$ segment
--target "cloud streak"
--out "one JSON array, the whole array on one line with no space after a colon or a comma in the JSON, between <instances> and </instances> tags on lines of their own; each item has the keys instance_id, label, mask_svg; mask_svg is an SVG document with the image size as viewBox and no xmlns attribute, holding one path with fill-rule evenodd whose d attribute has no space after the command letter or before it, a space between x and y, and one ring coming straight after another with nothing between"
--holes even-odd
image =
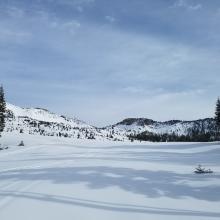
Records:
<instances>
[{"instance_id":1,"label":"cloud streak","mask_svg":"<svg viewBox=\"0 0 220 220\"><path fill-rule=\"evenodd\" d=\"M177 0L173 5L171 8L183 8L188 10L192 10L192 11L201 9L202 8L202 4L193 4L192 1L186 0Z\"/></svg>"}]
</instances>

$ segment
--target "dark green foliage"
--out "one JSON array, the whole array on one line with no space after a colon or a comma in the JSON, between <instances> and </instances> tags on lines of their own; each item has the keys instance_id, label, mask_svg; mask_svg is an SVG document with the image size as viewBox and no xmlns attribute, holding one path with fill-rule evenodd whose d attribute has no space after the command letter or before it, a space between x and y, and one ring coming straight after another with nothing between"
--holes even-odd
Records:
<instances>
[{"instance_id":1,"label":"dark green foliage","mask_svg":"<svg viewBox=\"0 0 220 220\"><path fill-rule=\"evenodd\" d=\"M129 136L130 141L132 139L134 139L143 141L162 142L208 142L217 140L217 137L215 132L214 131L202 132L198 130L194 129L193 129L186 135L178 135L174 133L170 134L164 133L166 134L156 134L149 132L144 132L134 136Z\"/></svg>"},{"instance_id":2,"label":"dark green foliage","mask_svg":"<svg viewBox=\"0 0 220 220\"><path fill-rule=\"evenodd\" d=\"M218 131L220 127L220 99L219 97L216 103L216 104L215 119L217 127L218 127Z\"/></svg>"},{"instance_id":3,"label":"dark green foliage","mask_svg":"<svg viewBox=\"0 0 220 220\"><path fill-rule=\"evenodd\" d=\"M90 136L89 134L88 139L94 140L95 138L94 134L90 133Z\"/></svg>"},{"instance_id":4,"label":"dark green foliage","mask_svg":"<svg viewBox=\"0 0 220 220\"><path fill-rule=\"evenodd\" d=\"M24 146L24 143L25 142L21 141L18 146Z\"/></svg>"},{"instance_id":5,"label":"dark green foliage","mask_svg":"<svg viewBox=\"0 0 220 220\"><path fill-rule=\"evenodd\" d=\"M220 140L220 99L219 97L216 103L215 119L216 127L216 134L217 140Z\"/></svg>"},{"instance_id":6,"label":"dark green foliage","mask_svg":"<svg viewBox=\"0 0 220 220\"><path fill-rule=\"evenodd\" d=\"M0 86L0 136L2 131L3 132L5 125L5 120L6 108L6 104L4 95L4 91L3 86Z\"/></svg>"},{"instance_id":7,"label":"dark green foliage","mask_svg":"<svg viewBox=\"0 0 220 220\"><path fill-rule=\"evenodd\" d=\"M156 123L156 122L150 119L142 118L128 118L124 120L123 121L118 123L117 125L131 125L135 123L140 126L147 125L151 125L155 123Z\"/></svg>"}]
</instances>

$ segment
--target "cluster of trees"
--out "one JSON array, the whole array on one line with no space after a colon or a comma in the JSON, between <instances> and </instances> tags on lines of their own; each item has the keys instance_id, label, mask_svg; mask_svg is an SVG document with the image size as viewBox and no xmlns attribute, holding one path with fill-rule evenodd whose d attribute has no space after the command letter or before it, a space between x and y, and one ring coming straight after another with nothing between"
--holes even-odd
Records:
<instances>
[{"instance_id":1,"label":"cluster of trees","mask_svg":"<svg viewBox=\"0 0 220 220\"><path fill-rule=\"evenodd\" d=\"M0 86L0 136L1 138L1 133L3 132L5 125L6 108L6 104L5 99L3 86Z\"/></svg>"},{"instance_id":2,"label":"cluster of trees","mask_svg":"<svg viewBox=\"0 0 220 220\"><path fill-rule=\"evenodd\" d=\"M204 133L196 132L190 133L187 135L178 135L174 133L170 134L164 133L166 134L157 134L149 132L144 132L134 136L129 136L129 138L132 142L134 139L142 141L161 142L206 142L218 140L217 139L215 132L208 132Z\"/></svg>"}]
</instances>

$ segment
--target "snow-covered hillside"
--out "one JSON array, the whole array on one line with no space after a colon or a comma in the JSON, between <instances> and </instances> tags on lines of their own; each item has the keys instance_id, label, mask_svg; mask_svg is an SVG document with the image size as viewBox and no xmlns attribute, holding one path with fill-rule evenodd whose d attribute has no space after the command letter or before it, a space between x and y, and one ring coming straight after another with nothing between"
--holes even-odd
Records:
<instances>
[{"instance_id":1,"label":"snow-covered hillside","mask_svg":"<svg viewBox=\"0 0 220 220\"><path fill-rule=\"evenodd\" d=\"M105 129L117 134L126 135L130 135L130 134L134 135L142 133L147 131L156 134L170 134L174 133L177 135L186 135L190 132L189 131L193 129L201 131L207 131L205 132L212 130L214 126L214 119L209 118L192 121L184 121L176 120L161 122L154 121L150 119L142 118L129 118L112 126L109 126L105 128Z\"/></svg>"},{"instance_id":2,"label":"snow-covered hillside","mask_svg":"<svg viewBox=\"0 0 220 220\"><path fill-rule=\"evenodd\" d=\"M66 118L65 116L61 116L53 113L45 109L39 108L23 108L7 103L7 109L13 113L14 117L24 117L33 119L39 121L50 122L59 123L68 124L72 126L86 127L90 127L92 126L88 126L86 123L75 118Z\"/></svg>"},{"instance_id":3,"label":"snow-covered hillside","mask_svg":"<svg viewBox=\"0 0 220 220\"><path fill-rule=\"evenodd\" d=\"M89 125L82 121L75 118L70 118L52 113L46 109L36 108L22 108L11 104L7 104L7 116L5 132L10 132L30 134L38 134L46 136L54 136L74 138L83 139L101 139L120 140L122 141L127 140L129 135L136 135L147 131L156 134L170 134L174 133L177 135L187 135L192 129L200 131L209 131L213 129L214 123L214 119L209 118L193 121L183 121L175 120L163 122L159 122L144 118L130 118L126 119L119 123L102 128L98 128L94 126Z\"/></svg>"},{"instance_id":4,"label":"snow-covered hillside","mask_svg":"<svg viewBox=\"0 0 220 220\"><path fill-rule=\"evenodd\" d=\"M73 119L69 119L63 116L58 115L48 111L48 110L40 108L23 108L7 103L7 109L13 113L15 117L26 117L34 119L40 121L53 122L58 123L69 124L73 126L87 126L86 123L79 120L75 118Z\"/></svg>"},{"instance_id":5,"label":"snow-covered hillside","mask_svg":"<svg viewBox=\"0 0 220 220\"><path fill-rule=\"evenodd\" d=\"M69 118L52 113L46 109L36 108L21 108L7 103L7 116L5 132L12 132L30 134L38 134L46 136L72 137L75 138L85 138L92 139L96 137L102 138L102 133L96 128L90 125L86 124L86 123L75 118Z\"/></svg>"}]
</instances>

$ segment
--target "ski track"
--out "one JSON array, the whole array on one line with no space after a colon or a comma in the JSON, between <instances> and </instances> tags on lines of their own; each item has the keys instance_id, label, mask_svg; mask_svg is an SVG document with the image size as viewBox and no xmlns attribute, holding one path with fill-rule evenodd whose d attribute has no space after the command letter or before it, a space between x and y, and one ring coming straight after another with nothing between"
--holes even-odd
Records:
<instances>
[{"instance_id":1,"label":"ski track","mask_svg":"<svg viewBox=\"0 0 220 220\"><path fill-rule=\"evenodd\" d=\"M124 145L103 147L94 145L80 146L73 144L49 144L28 146L21 149L14 147L0 154L0 219L7 220L16 219L27 220L31 219L36 220L40 219L45 220L51 219L58 220L62 218L69 220L76 218L82 220L95 220L99 219L114 220L131 220L135 219L142 220L148 219L157 220L174 220L178 219L185 220L206 220L219 219L220 195L220 182L219 175L220 161L213 161L213 157L217 155L220 149L220 145L207 145L193 144L181 149L181 145L176 144L169 148L165 143L158 148L152 149L153 143L150 147L141 145L131 146ZM188 160L198 160L197 153L202 157L207 157L207 164L212 163L216 170L213 175L197 176L192 173L194 167L188 164ZM25 209L26 215L20 210ZM200 197L196 190L200 190ZM15 209L16 216L12 216Z\"/></svg>"},{"instance_id":2,"label":"ski track","mask_svg":"<svg viewBox=\"0 0 220 220\"><path fill-rule=\"evenodd\" d=\"M36 180L38 181L31 182L28 184L27 184L22 181L18 181L14 179L12 183L8 184L7 182L5 185L0 185L0 189L2 192L7 191L16 191L16 193L14 193L14 196L19 195L19 194L31 189L33 187L41 183L43 181ZM64 165L64 163L62 162L53 162L41 164L39 166L39 162L34 165L30 166L24 166L8 169L0 170L0 173L5 173L13 171L20 171L28 169L29 169L50 168L59 165ZM10 204L17 201L15 200L13 196L7 196L3 198L0 198L0 210L4 208ZM18 150L14 152L14 154L17 153L27 152L27 151L40 148L36 147L35 148L23 150ZM9 155L11 154L7 154L7 156Z\"/></svg>"},{"instance_id":3,"label":"ski track","mask_svg":"<svg viewBox=\"0 0 220 220\"><path fill-rule=\"evenodd\" d=\"M31 189L34 186L40 183L40 181L30 182L32 183L26 184L24 186L24 182L22 181L17 181L12 184L8 185L9 186L2 189L1 190L1 191L12 190L16 191L15 195L26 191L27 190ZM1 199L0 197L0 210L11 204L11 203L16 202L16 198L13 197L15 196L5 196L5 197Z\"/></svg>"}]
</instances>

